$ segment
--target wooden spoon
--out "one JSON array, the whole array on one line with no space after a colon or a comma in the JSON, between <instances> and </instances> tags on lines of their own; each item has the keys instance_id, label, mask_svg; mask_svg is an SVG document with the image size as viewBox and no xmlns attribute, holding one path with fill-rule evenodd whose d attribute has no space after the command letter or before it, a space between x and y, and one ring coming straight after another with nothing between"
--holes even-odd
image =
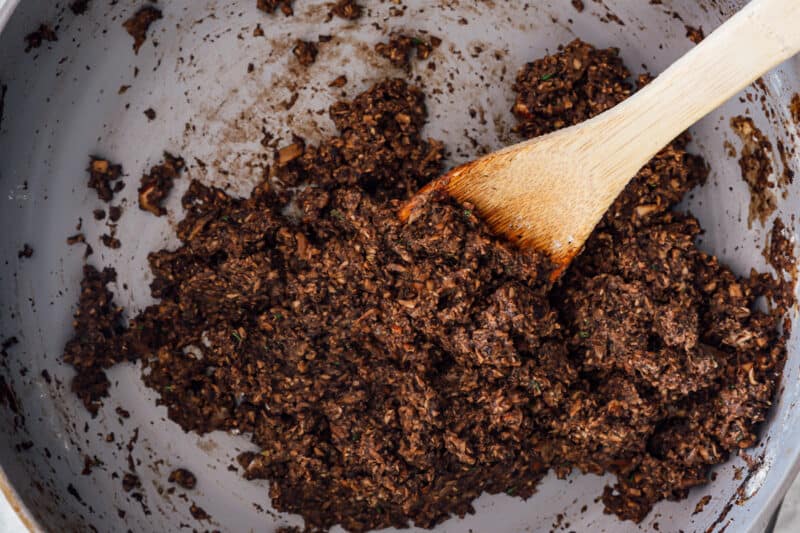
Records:
<instances>
[{"instance_id":1,"label":"wooden spoon","mask_svg":"<svg viewBox=\"0 0 800 533\"><path fill-rule=\"evenodd\" d=\"M768 70L800 51L800 0L754 0L636 94L609 110L583 123L508 147L456 168L423 188L398 212L401 221L408 221L435 191L444 191L459 201L471 203L494 231L522 247L530 247L548 254L556 266L555 279L578 253L598 221L631 179L658 151L691 125L719 106Z\"/></svg>"}]
</instances>

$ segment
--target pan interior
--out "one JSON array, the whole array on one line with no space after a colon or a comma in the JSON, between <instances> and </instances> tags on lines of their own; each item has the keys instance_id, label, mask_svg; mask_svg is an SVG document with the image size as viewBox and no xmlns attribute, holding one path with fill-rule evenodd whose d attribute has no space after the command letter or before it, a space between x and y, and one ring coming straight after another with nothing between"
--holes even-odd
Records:
<instances>
[{"instance_id":1,"label":"pan interior","mask_svg":"<svg viewBox=\"0 0 800 533\"><path fill-rule=\"evenodd\" d=\"M259 177L271 154L261 144L262 128L289 141L292 131L313 142L334 130L325 110L344 92L351 97L386 76L407 76L371 51L392 30L424 30L444 40L435 54L436 71L420 62L409 76L425 89L431 118L425 134L446 141L453 165L476 157L479 147L494 149L512 142L511 87L517 68L577 36L599 47L617 46L633 72L659 72L694 45L686 36L686 23L711 31L743 2L664 1L661 5L623 1L587 2L581 13L568 2L523 4L499 2L366 2L367 17L356 23L328 17L329 5L317 0L296 2L294 17L259 12L255 0L171 0L137 55L121 23L142 5L140 1L90 2L88 12L76 16L61 2L27 0L18 7L0 37L0 86L7 86L0 144L0 340L15 336L21 341L0 359L0 376L14 392L18 411L0 406L0 422L9 429L0 436L0 464L31 513L47 530L174 531L182 527L259 532L303 523L299 517L271 510L266 483L247 481L230 468L239 452L253 449L246 436L185 434L156 403L156 394L144 386L136 365L119 365L109 372L113 390L96 419L92 419L69 389L72 372L60 359L79 292L84 247L67 245L66 238L82 231L95 250L88 263L116 268L119 280L111 286L117 301L130 315L150 304L147 253L176 243L173 227L181 215L179 198L189 180L182 178L166 203L170 216L157 219L136 208L138 177L168 150L187 158L188 176L245 195ZM738 142L727 125L731 116L748 113L773 142L795 143L798 131L789 118L789 100L800 87L800 62L793 60L765 77L766 93L751 88L752 101L735 99L693 128L694 149L709 161L713 175L685 204L707 229L701 244L744 275L752 268L768 270L761 255L766 229L747 226L748 193L735 158L728 157L723 142ZM740 458L718 468L716 480L679 502L660 503L640 527L691 531L711 527L739 488L751 499L731 509L720 523L748 527L764 523L795 471L800 412L789 409L800 396L797 371L800 357L795 336L791 339L782 392L763 431L765 437L751 455L763 455L762 465L748 480L733 479L744 463ZM605 515L596 499L609 479L574 474L567 483L548 476L528 502L503 494L479 498L475 515L443 522L438 531L539 531L569 522L567 529L633 531L640 528ZM86 186L88 155L101 155L122 163L125 169L124 212L117 234L123 245L116 251L98 244L105 225L92 220L92 210L103 206ZM295 38L317 40L320 34L331 35L312 68L299 68L290 52ZM197 474L199 486L184 499L168 492L167 474L177 466ZM794 232L800 188L791 185L779 202L778 213ZM58 39L26 53L24 37L44 22L56 28ZM121 477L131 459L142 482L142 501L123 491ZM211 521L198 522L188 510L193 502L211 514ZM330 89L329 82L344 73L350 81L344 89ZM697 502L707 493L713 496L702 512L693 515ZM30 259L16 257L26 242L35 250ZM81 475L87 457L98 462L89 475ZM469 109L480 110L485 124L472 119ZM158 112L151 122L143 113L149 107ZM131 412L127 420L117 415L117 406ZM258 23L266 35L252 35ZM798 171L796 157L788 161Z\"/></svg>"}]
</instances>

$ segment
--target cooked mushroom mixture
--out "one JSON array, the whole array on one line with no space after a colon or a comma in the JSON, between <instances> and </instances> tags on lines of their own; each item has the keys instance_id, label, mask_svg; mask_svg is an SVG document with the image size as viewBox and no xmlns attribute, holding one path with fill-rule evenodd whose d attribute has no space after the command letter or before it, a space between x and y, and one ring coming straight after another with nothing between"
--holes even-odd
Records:
<instances>
[{"instance_id":1,"label":"cooked mushroom mixture","mask_svg":"<svg viewBox=\"0 0 800 533\"><path fill-rule=\"evenodd\" d=\"M427 59L431 55L434 46L438 46L442 40L436 37L431 37L429 43L418 37L413 37L398 33L394 33L390 35L389 43L378 43L375 47L375 51L380 55L390 60L395 66L408 69L410 65L412 55L416 50L416 55L417 59L422 60Z\"/></svg>"},{"instance_id":2,"label":"cooked mushroom mixture","mask_svg":"<svg viewBox=\"0 0 800 533\"><path fill-rule=\"evenodd\" d=\"M777 199L774 191L775 185L770 179L773 173L772 144L768 139L756 126L751 117L736 116L730 119L730 126L743 143L739 160L742 177L748 185L751 197L749 207L748 226L752 226L753 221L757 220L764 226L769 216L777 209Z\"/></svg>"},{"instance_id":3,"label":"cooked mushroom mixture","mask_svg":"<svg viewBox=\"0 0 800 533\"><path fill-rule=\"evenodd\" d=\"M185 167L184 160L165 151L164 162L151 168L149 173L142 176L140 182L140 186L138 190L139 205L140 209L150 212L156 216L164 216L167 212L162 203L174 185L174 180L178 178Z\"/></svg>"},{"instance_id":4,"label":"cooked mushroom mixture","mask_svg":"<svg viewBox=\"0 0 800 533\"><path fill-rule=\"evenodd\" d=\"M265 13L272 14L278 9L286 16L291 16L294 14L292 5L294 0L257 0L257 8Z\"/></svg>"},{"instance_id":5,"label":"cooked mushroom mixture","mask_svg":"<svg viewBox=\"0 0 800 533\"><path fill-rule=\"evenodd\" d=\"M196 488L197 480L194 474L186 469L180 468L173 471L169 475L168 482L177 484L183 488L189 490Z\"/></svg>"},{"instance_id":6,"label":"cooked mushroom mixture","mask_svg":"<svg viewBox=\"0 0 800 533\"><path fill-rule=\"evenodd\" d=\"M300 64L304 66L309 66L315 62L318 52L318 47L315 43L298 39L296 41L292 51Z\"/></svg>"},{"instance_id":7,"label":"cooked mushroom mixture","mask_svg":"<svg viewBox=\"0 0 800 533\"><path fill-rule=\"evenodd\" d=\"M151 253L152 295L159 300L123 326L106 284L114 274L87 266L74 337L64 356L79 372L72 386L95 413L109 386L102 370L122 360L141 360L145 383L157 391L171 418L187 431L227 430L250 434L254 449L238 457L246 477L269 479L271 502L277 509L301 514L312 529L341 525L353 531L413 524L429 528L453 515L464 516L482 491L529 498L550 468L563 477L573 470L615 474L618 481L601 495L608 512L640 522L658 500L685 498L690 488L708 482L710 467L757 442L756 429L768 410L786 355L777 317L755 310L760 283L740 278L694 244L701 230L695 218L671 210L708 173L704 160L686 152L687 135L676 139L643 168L602 220L581 254L558 283L550 285L548 262L537 254L518 250L492 236L469 207L438 198L407 226L395 218L401 202L443 171L443 145L421 134L427 117L423 92L394 78L329 109L339 134L315 144L298 142L281 151L272 172L243 199L193 180L182 200L186 213L177 230L180 247ZM554 54L523 66L515 83L517 130L528 137L578 123L622 101L634 90L616 50L598 50L577 40Z\"/></svg>"},{"instance_id":8,"label":"cooked mushroom mixture","mask_svg":"<svg viewBox=\"0 0 800 533\"><path fill-rule=\"evenodd\" d=\"M108 160L96 157L91 157L89 166L87 169L89 176L88 187L95 189L99 198L105 202L112 202L115 193L120 191L124 188L125 182L121 180L123 172L121 165L112 163Z\"/></svg>"},{"instance_id":9,"label":"cooked mushroom mixture","mask_svg":"<svg viewBox=\"0 0 800 533\"><path fill-rule=\"evenodd\" d=\"M354 0L338 0L331 10L332 14L344 19L355 20L362 16L363 8Z\"/></svg>"}]
</instances>

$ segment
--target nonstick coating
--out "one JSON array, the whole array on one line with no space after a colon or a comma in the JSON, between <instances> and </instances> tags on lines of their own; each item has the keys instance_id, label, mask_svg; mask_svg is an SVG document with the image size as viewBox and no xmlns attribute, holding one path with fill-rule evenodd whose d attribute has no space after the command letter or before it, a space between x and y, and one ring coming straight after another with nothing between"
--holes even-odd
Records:
<instances>
[{"instance_id":1,"label":"nonstick coating","mask_svg":"<svg viewBox=\"0 0 800 533\"><path fill-rule=\"evenodd\" d=\"M20 341L0 357L0 465L0 487L7 489L32 527L53 531L175 531L181 529L269 532L281 525L303 523L299 517L271 511L265 482L249 482L228 469L238 452L253 448L245 436L185 434L155 405L156 395L143 385L136 365L121 365L110 371L113 389L98 417L92 420L68 388L72 371L60 361L78 295L84 247L65 244L82 217L82 231L94 248L90 264L115 267L120 277L111 289L130 315L150 303L147 252L176 244L171 227L181 216L179 197L189 178L183 178L167 204L171 216L159 219L137 210L137 178L167 150L183 155L189 164L188 176L245 194L272 155L260 143L262 127L287 139L293 130L314 142L333 128L325 109L343 92L350 97L384 76L404 76L370 51L392 29L427 30L444 41L434 54L435 72L419 63L412 75L426 89L431 118L426 134L448 144L453 165L510 142L512 83L517 67L578 36L600 47L616 45L633 72L659 72L692 46L684 25L701 26L707 34L744 2L665 0L660 5L624 0L585 1L586 9L579 14L568 0L536 2L405 0L402 4L364 0L368 14L362 21L326 20L329 7L322 1L296 0L294 18L258 12L255 0L172 0L158 3L165 12L137 56L121 23L146 1L91 0L88 12L76 17L63 1L25 0L15 9L0 37L0 85L7 85L0 143L0 341L15 335ZM660 503L640 526L605 515L596 500L608 478L574 475L564 482L548 476L535 496L525 502L504 494L479 498L475 515L442 523L437 531L541 531L557 526L576 531L635 531L659 527L661 531L720 531L760 531L796 473L800 439L799 379L800 354L796 334L791 340L783 385L758 447L748 452L762 463L753 473L734 480L736 469L746 465L740 457L716 469L716 481L692 491L687 501ZM710 180L685 203L707 231L701 244L742 274L766 269L761 252L767 231L757 224L747 227L748 194L735 158L726 155L725 140L741 147L728 125L731 116L748 112L774 144L795 145L798 132L790 118L789 100L800 87L800 60L795 59L764 78L766 92L752 87L693 128L694 146L712 165ZM125 211L119 226L120 250L111 250L98 243L105 226L91 218L99 205L95 192L86 188L88 155L99 154L123 163L126 172ZM317 39L319 34L333 35L309 70L296 67L290 45L295 38ZM779 215L796 233L800 183L779 194ZM57 27L58 40L25 54L24 36L44 22ZM198 489L167 494L169 471L185 466L198 476ZM120 475L127 470L129 454L142 481L143 502L123 491ZM193 501L213 517L200 523L188 513ZM345 73L350 83L343 89L329 89L328 82ZM0 0L0 27L16 0ZM81 474L86 456L101 461L87 476ZM26 242L35 250L28 260L16 256ZM692 514L704 495L713 496L702 512ZM150 123L142 112L152 106L157 118ZM120 420L116 407L128 409L131 419ZM299 97L290 110L286 103L296 91ZM252 36L257 22L267 35ZM139 441L127 448L137 427ZM736 506L737 488L746 499ZM470 108L486 120L470 117ZM789 165L799 171L797 157Z\"/></svg>"}]
</instances>

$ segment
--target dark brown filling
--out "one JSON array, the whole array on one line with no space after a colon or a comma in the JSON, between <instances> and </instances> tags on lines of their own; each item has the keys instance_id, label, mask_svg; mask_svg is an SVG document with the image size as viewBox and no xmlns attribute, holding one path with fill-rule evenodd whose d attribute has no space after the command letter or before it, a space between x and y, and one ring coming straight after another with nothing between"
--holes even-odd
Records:
<instances>
[{"instance_id":1,"label":"dark brown filling","mask_svg":"<svg viewBox=\"0 0 800 533\"><path fill-rule=\"evenodd\" d=\"M105 285L114 275L87 267L74 339L67 345L65 359L80 371L73 386L93 411L109 386L102 369L122 360L142 360L145 382L159 392L171 418L188 431L235 430L251 434L255 451L239 456L246 478L269 478L272 503L279 510L301 513L312 527L324 528L340 523L354 531L413 523L424 528L472 510L471 502L484 491L528 498L549 468L564 476L572 469L616 474L618 481L602 495L607 509L624 519L641 520L658 500L684 498L689 488L707 482L711 466L756 443L755 430L770 405L786 354L776 318L753 309L757 284L738 277L694 244L701 230L695 218L670 209L708 174L703 160L686 152L687 135L662 150L637 176L611 208L563 279L553 288L547 281L547 262L493 238L470 209L441 199L408 226L398 223L395 212L403 200L442 172L443 145L420 134L427 117L423 93L400 80L388 80L329 111L340 133L313 146L299 142L278 154L279 166L244 200L194 181L182 201L187 214L179 226L180 248L151 253L152 294L161 301L132 319L126 329ZM528 137L580 122L620 102L633 91L616 50L598 50L577 40L556 54L527 64L515 83L517 130Z\"/></svg>"}]
</instances>

